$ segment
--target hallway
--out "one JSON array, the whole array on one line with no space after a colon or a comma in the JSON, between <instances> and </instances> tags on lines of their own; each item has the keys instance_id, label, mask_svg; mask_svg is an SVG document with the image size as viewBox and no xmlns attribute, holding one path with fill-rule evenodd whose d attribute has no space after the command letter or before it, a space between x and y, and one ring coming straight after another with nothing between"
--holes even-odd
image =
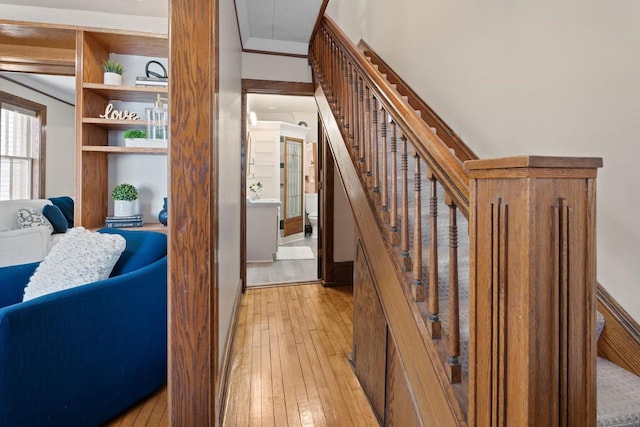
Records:
<instances>
[{"instance_id":1,"label":"hallway","mask_svg":"<svg viewBox=\"0 0 640 427\"><path fill-rule=\"evenodd\" d=\"M353 295L351 287L324 288L319 284L273 287L247 290L239 311L223 426L378 426L377 421L349 363L349 354L352 348Z\"/></svg>"},{"instance_id":2,"label":"hallway","mask_svg":"<svg viewBox=\"0 0 640 427\"><path fill-rule=\"evenodd\" d=\"M308 246L313 253L314 258L310 259L282 260L278 260L271 262L249 262L246 264L247 276L247 287L258 286L268 284L277 284L306 282L318 280L317 239L313 239L309 236L306 236L302 239L287 243L282 243L281 246L286 247L301 247Z\"/></svg>"}]
</instances>

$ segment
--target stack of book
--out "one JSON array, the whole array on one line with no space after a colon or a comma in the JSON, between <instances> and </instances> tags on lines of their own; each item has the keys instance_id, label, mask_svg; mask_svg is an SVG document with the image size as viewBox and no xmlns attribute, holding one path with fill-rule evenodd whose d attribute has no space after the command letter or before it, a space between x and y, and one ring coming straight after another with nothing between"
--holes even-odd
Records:
<instances>
[{"instance_id":1,"label":"stack of book","mask_svg":"<svg viewBox=\"0 0 640 427\"><path fill-rule=\"evenodd\" d=\"M108 216L105 222L105 226L109 228L120 228L139 227L143 227L143 215L133 215L131 216Z\"/></svg>"},{"instance_id":2,"label":"stack of book","mask_svg":"<svg viewBox=\"0 0 640 427\"><path fill-rule=\"evenodd\" d=\"M160 87L168 87L168 78L149 77L141 76L137 76L136 79L136 86Z\"/></svg>"}]
</instances>

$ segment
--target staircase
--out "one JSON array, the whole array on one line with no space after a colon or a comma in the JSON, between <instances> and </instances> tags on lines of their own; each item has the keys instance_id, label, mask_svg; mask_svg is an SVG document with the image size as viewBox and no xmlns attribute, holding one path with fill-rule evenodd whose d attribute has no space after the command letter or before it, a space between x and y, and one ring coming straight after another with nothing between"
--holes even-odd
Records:
<instances>
[{"instance_id":1,"label":"staircase","mask_svg":"<svg viewBox=\"0 0 640 427\"><path fill-rule=\"evenodd\" d=\"M640 378L596 355L596 302L594 225L596 169L601 166L601 159L525 157L481 161L454 133L363 41L358 51L327 16L312 40L310 59L319 88L316 97L324 128L323 141L331 150L348 195L359 230L355 273L356 319L354 323L354 366L382 424L390 425L560 425L640 425L640 400L630 393L640 390ZM407 408L397 396L403 396L412 403Z\"/></svg>"}]
</instances>

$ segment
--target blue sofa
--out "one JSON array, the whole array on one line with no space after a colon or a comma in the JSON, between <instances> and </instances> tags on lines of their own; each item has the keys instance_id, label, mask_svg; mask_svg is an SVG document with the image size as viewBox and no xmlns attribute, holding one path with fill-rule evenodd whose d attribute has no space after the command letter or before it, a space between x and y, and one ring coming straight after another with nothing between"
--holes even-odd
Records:
<instances>
[{"instance_id":1,"label":"blue sofa","mask_svg":"<svg viewBox=\"0 0 640 427\"><path fill-rule=\"evenodd\" d=\"M38 263L0 268L0 426L97 426L107 421L166 384L167 360L167 240L163 233L103 229L99 232L122 234L126 238L127 246L108 279L42 296L22 303L23 291Z\"/></svg>"}]
</instances>

